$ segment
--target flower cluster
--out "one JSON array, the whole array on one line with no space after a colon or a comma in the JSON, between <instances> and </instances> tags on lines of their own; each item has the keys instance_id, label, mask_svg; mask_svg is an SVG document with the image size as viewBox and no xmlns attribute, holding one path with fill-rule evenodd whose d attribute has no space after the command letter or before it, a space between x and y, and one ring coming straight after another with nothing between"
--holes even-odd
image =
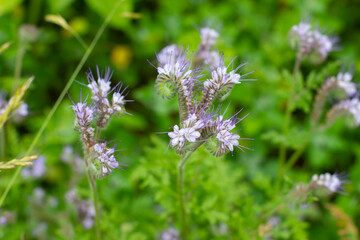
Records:
<instances>
[{"instance_id":1,"label":"flower cluster","mask_svg":"<svg viewBox=\"0 0 360 240\"><path fill-rule=\"evenodd\" d=\"M230 151L234 151L234 146L243 149L239 144L240 135L230 132L235 128L236 124L239 120L235 115L226 120L219 107L216 111L211 111L214 100L223 100L230 92L235 84L239 84L244 75L240 75L238 71L244 64L241 65L235 69L229 69L229 66L225 66L222 58L218 61L218 66L210 69L210 78L206 78L199 74L206 61L203 61L201 66L197 65L195 69L191 68L191 62L186 57L186 52L182 50L178 50L174 44L163 49L158 56L159 66L157 67L158 75L156 81L156 87L158 91L163 97L170 98L178 95L180 118L180 125L175 125L172 131L168 133L170 139L170 144L180 155L196 144L205 142L210 152L216 156L220 156ZM201 30L202 45L208 48L214 44L218 35L216 31L211 29L206 28Z\"/></svg>"},{"instance_id":2,"label":"flower cluster","mask_svg":"<svg viewBox=\"0 0 360 240\"><path fill-rule=\"evenodd\" d=\"M321 33L317 30L312 30L311 24L302 22L292 27L289 33L293 47L298 50L299 57L303 58L306 57L312 57L316 62L320 62L324 61L327 57L330 51L334 50L334 45L336 42L336 38L331 38Z\"/></svg>"},{"instance_id":3,"label":"flower cluster","mask_svg":"<svg viewBox=\"0 0 360 240\"><path fill-rule=\"evenodd\" d=\"M198 66L202 64L204 64L209 65L211 69L213 69L217 67L220 60L219 52L215 50L211 50L212 46L215 45L217 39L219 35L217 31L213 29L206 27L200 29L200 33L201 41L198 52L196 53L195 60L195 64Z\"/></svg>"},{"instance_id":4,"label":"flower cluster","mask_svg":"<svg viewBox=\"0 0 360 240\"><path fill-rule=\"evenodd\" d=\"M313 123L317 123L320 117L326 102L329 96L333 93L341 93L336 96L342 100L331 107L327 114L327 125L329 126L341 116L345 114L350 114L355 118L356 125L360 125L360 115L358 103L359 102L356 96L357 91L355 82L351 82L352 78L352 74L348 72L340 72L335 76L329 77L318 90L315 99L314 105L311 118Z\"/></svg>"},{"instance_id":5,"label":"flower cluster","mask_svg":"<svg viewBox=\"0 0 360 240\"><path fill-rule=\"evenodd\" d=\"M96 81L91 71L87 75L89 84L85 85L91 90L91 98L92 102L89 106L86 100L75 103L73 102L72 108L75 114L75 130L79 131L81 134L82 141L92 159L91 164L96 173L99 178L106 176L111 173L113 168L118 168L119 164L116 160L113 154L115 151L114 147L108 147L106 143L99 141L98 136L95 136L95 127L92 121L96 120L96 127L99 129L104 128L107 124L110 118L116 114L119 116L125 113L125 103L129 101L124 99L125 97L124 92L126 88L120 92L121 88L119 84L112 89L110 80L112 75L109 68L106 69L104 77L100 72L98 68L97 69L98 78ZM110 103L109 99L109 95L113 92Z\"/></svg>"},{"instance_id":6,"label":"flower cluster","mask_svg":"<svg viewBox=\"0 0 360 240\"><path fill-rule=\"evenodd\" d=\"M102 77L97 67L97 74L98 76L97 81L91 71L88 72L87 76L89 84L86 86L91 90L92 96L91 98L94 104L94 107L97 114L98 119L96 123L98 127L105 127L107 123L113 114L117 113L118 114L122 114L126 112L124 107L126 100L124 100L124 89L120 94L120 87L116 90L116 86L112 91L110 86L110 81L112 74L108 67L105 71L105 75ZM111 103L108 98L108 95L114 90Z\"/></svg>"},{"instance_id":7,"label":"flower cluster","mask_svg":"<svg viewBox=\"0 0 360 240\"><path fill-rule=\"evenodd\" d=\"M360 102L358 98L354 96L354 98L341 101L333 106L329 111L327 114L327 122L329 126L341 116L344 115L350 115L354 119L355 125L355 126L359 126L360 124Z\"/></svg>"},{"instance_id":8,"label":"flower cluster","mask_svg":"<svg viewBox=\"0 0 360 240\"><path fill-rule=\"evenodd\" d=\"M334 174L326 173L318 175L316 174L312 176L312 179L310 183L310 186L315 187L321 187L327 189L328 191L333 193L341 191L343 188L343 183L345 182L338 174Z\"/></svg>"},{"instance_id":9,"label":"flower cluster","mask_svg":"<svg viewBox=\"0 0 360 240\"><path fill-rule=\"evenodd\" d=\"M159 239L164 240L179 240L180 238L180 236L179 231L174 228L169 228L169 229L163 232L162 231L161 238Z\"/></svg>"}]
</instances>

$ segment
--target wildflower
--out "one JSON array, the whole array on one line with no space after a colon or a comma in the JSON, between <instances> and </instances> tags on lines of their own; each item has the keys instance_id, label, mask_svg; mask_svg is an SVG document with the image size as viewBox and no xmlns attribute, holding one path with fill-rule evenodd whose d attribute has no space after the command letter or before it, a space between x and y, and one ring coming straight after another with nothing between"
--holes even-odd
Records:
<instances>
[{"instance_id":1,"label":"wildflower","mask_svg":"<svg viewBox=\"0 0 360 240\"><path fill-rule=\"evenodd\" d=\"M352 75L352 74L348 72L342 73L343 72L339 72L336 78L338 87L344 90L347 95L347 96L351 96L355 94L357 90L356 89L356 84L352 82L351 83Z\"/></svg>"},{"instance_id":2,"label":"wildflower","mask_svg":"<svg viewBox=\"0 0 360 240\"><path fill-rule=\"evenodd\" d=\"M103 177L110 174L114 168L118 168L119 164L116 160L115 156L113 155L115 151L115 148L111 148L107 147L106 143L96 143L93 149L96 155L97 161L96 160L95 165L99 171L98 175L99 177Z\"/></svg>"},{"instance_id":3,"label":"wildflower","mask_svg":"<svg viewBox=\"0 0 360 240\"><path fill-rule=\"evenodd\" d=\"M78 215L79 220L81 221L83 226L85 229L89 229L93 226L95 219L95 208L92 201L90 200L80 200L76 205L76 207Z\"/></svg>"},{"instance_id":4,"label":"wildflower","mask_svg":"<svg viewBox=\"0 0 360 240\"><path fill-rule=\"evenodd\" d=\"M333 50L336 40L325 35L321 33L317 30L312 30L310 24L301 22L300 24L292 27L289 34L292 42L293 48L297 48L298 53L301 58L309 56L312 57L315 62L320 62L324 61L327 57L329 52Z\"/></svg>"},{"instance_id":5,"label":"wildflower","mask_svg":"<svg viewBox=\"0 0 360 240\"><path fill-rule=\"evenodd\" d=\"M329 191L333 193L336 192L338 192L343 189L343 186L344 180L342 180L338 174L334 174L326 173L324 174L319 174L321 175L314 174L312 177L312 179L310 185L316 186L317 187L321 187L325 188Z\"/></svg>"},{"instance_id":6,"label":"wildflower","mask_svg":"<svg viewBox=\"0 0 360 240\"><path fill-rule=\"evenodd\" d=\"M91 91L92 95L91 99L93 100L95 106L95 110L98 116L97 117L98 119L96 124L100 127L105 127L111 116L115 113L122 113L126 111L124 107L126 100L124 100L124 96L120 92L120 88L113 94L112 99L112 103L110 104L108 97L111 91L111 84L110 80L112 76L112 74L109 67L105 71L105 75L101 76L98 67L97 70L98 79L96 81L94 76L90 70L87 75L89 84L87 86Z\"/></svg>"},{"instance_id":7,"label":"wildflower","mask_svg":"<svg viewBox=\"0 0 360 240\"><path fill-rule=\"evenodd\" d=\"M174 228L169 228L168 230L164 231L161 235L161 240L179 240L180 238L180 236L179 231Z\"/></svg>"},{"instance_id":8,"label":"wildflower","mask_svg":"<svg viewBox=\"0 0 360 240\"><path fill-rule=\"evenodd\" d=\"M179 48L174 44L167 46L161 50L157 56L158 61L160 65L164 65L168 63L170 64L174 64L176 59L179 55L181 52Z\"/></svg>"},{"instance_id":9,"label":"wildflower","mask_svg":"<svg viewBox=\"0 0 360 240\"><path fill-rule=\"evenodd\" d=\"M213 100L216 96L221 97L229 93L235 84L240 84L241 75L235 72L244 65L241 65L237 68L236 69L229 72L227 71L227 67L223 65L223 62L221 65L211 72L211 74L212 78L207 80L204 82L203 97L203 103L205 107L205 108L211 104Z\"/></svg>"},{"instance_id":10,"label":"wildflower","mask_svg":"<svg viewBox=\"0 0 360 240\"><path fill-rule=\"evenodd\" d=\"M216 39L218 38L218 32L213 29L205 27L205 28L200 29L201 43L203 46L207 46L207 48L209 48L216 43Z\"/></svg>"},{"instance_id":11,"label":"wildflower","mask_svg":"<svg viewBox=\"0 0 360 240\"><path fill-rule=\"evenodd\" d=\"M95 129L91 126L95 111L94 107L90 106L87 106L86 100L83 102L73 103L72 107L74 111L76 119L75 126L75 130L79 131L81 134L82 139L83 143L88 147L86 148L91 148L94 144L94 140L93 138Z\"/></svg>"},{"instance_id":12,"label":"wildflower","mask_svg":"<svg viewBox=\"0 0 360 240\"><path fill-rule=\"evenodd\" d=\"M345 115L351 115L354 121L356 127L360 125L360 102L358 98L354 96L354 98L341 101L332 107L327 114L327 125L329 126L335 122L340 116Z\"/></svg>"},{"instance_id":13,"label":"wildflower","mask_svg":"<svg viewBox=\"0 0 360 240\"><path fill-rule=\"evenodd\" d=\"M43 176L46 171L45 160L46 160L45 157L41 156L40 157L33 161L33 164L29 166L24 167L22 171L22 176L25 178L33 177L35 178L39 178Z\"/></svg>"},{"instance_id":14,"label":"wildflower","mask_svg":"<svg viewBox=\"0 0 360 240\"><path fill-rule=\"evenodd\" d=\"M182 80L187 78L191 75L192 71L188 69L189 63L188 63L183 55L181 55L172 63L167 63L158 67L157 68L158 74L157 81L171 81L178 84L181 83Z\"/></svg>"}]
</instances>

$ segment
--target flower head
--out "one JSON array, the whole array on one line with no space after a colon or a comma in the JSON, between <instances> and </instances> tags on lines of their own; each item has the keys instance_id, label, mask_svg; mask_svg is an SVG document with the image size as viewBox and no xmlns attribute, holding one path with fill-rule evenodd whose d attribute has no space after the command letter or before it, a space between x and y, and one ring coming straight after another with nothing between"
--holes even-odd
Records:
<instances>
[{"instance_id":1,"label":"flower head","mask_svg":"<svg viewBox=\"0 0 360 240\"><path fill-rule=\"evenodd\" d=\"M181 50L174 44L167 46L161 50L157 56L158 61L160 65L170 64L174 64L175 62L175 61L181 52Z\"/></svg>"},{"instance_id":2,"label":"flower head","mask_svg":"<svg viewBox=\"0 0 360 240\"><path fill-rule=\"evenodd\" d=\"M116 113L120 113L121 114L125 112L124 104L128 101L123 99L126 97L123 94L125 89L120 93L121 87L116 87L113 89L111 89L111 82L110 80L112 76L111 68L107 68L103 76L97 67L97 81L90 70L87 75L89 84L87 86L91 91L92 95L91 98L93 100L98 119L96 123L98 127L105 127L112 115ZM112 102L110 103L108 95L113 91L114 91L112 98Z\"/></svg>"},{"instance_id":3,"label":"flower head","mask_svg":"<svg viewBox=\"0 0 360 240\"><path fill-rule=\"evenodd\" d=\"M302 57L312 56L316 62L321 62L325 60L328 56L329 52L333 50L336 40L335 38L331 38L321 33L317 30L312 30L310 24L301 22L300 24L292 27L289 34L290 35L293 48L297 48L299 56Z\"/></svg>"},{"instance_id":4,"label":"flower head","mask_svg":"<svg viewBox=\"0 0 360 240\"><path fill-rule=\"evenodd\" d=\"M203 46L207 46L209 48L216 43L216 39L217 39L219 35L218 32L213 29L205 27L200 29L201 43Z\"/></svg>"},{"instance_id":5,"label":"flower head","mask_svg":"<svg viewBox=\"0 0 360 240\"><path fill-rule=\"evenodd\" d=\"M323 174L319 174L321 175L314 174L312 177L311 183L309 184L312 184L318 187L322 187L333 193L336 192L338 192L343 189L343 183L345 182L338 174L334 174L327 173Z\"/></svg>"},{"instance_id":6,"label":"flower head","mask_svg":"<svg viewBox=\"0 0 360 240\"><path fill-rule=\"evenodd\" d=\"M108 147L106 143L96 143L93 149L96 156L96 160L95 160L94 164L98 172L98 177L101 178L106 176L110 174L115 168L119 168L122 169L118 166L121 165L116 160L116 159L114 155L115 149L113 146L112 148Z\"/></svg>"},{"instance_id":7,"label":"flower head","mask_svg":"<svg viewBox=\"0 0 360 240\"><path fill-rule=\"evenodd\" d=\"M83 102L73 103L72 108L75 114L75 129L78 130L81 134L82 140L87 147L89 148L93 146L94 142L93 138L95 129L91 125L94 118L95 109L91 106L87 106L87 104L86 100Z\"/></svg>"}]
</instances>

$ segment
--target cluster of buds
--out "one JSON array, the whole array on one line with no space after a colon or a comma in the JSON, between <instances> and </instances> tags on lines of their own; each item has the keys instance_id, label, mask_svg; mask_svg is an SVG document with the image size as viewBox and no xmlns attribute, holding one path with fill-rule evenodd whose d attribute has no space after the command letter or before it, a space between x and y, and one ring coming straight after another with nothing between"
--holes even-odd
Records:
<instances>
[{"instance_id":1,"label":"cluster of buds","mask_svg":"<svg viewBox=\"0 0 360 240\"><path fill-rule=\"evenodd\" d=\"M192 69L191 62L186 57L186 51L179 49L174 45L170 45L162 50L157 56L159 64L157 68L158 74L156 81L156 87L161 96L169 99L178 96L180 119L180 125L175 125L172 131L168 133L170 139L170 144L179 154L183 154L197 143L205 142L210 152L216 156L220 156L230 151L234 151L234 146L243 150L239 143L240 135L231 132L240 120L236 114L229 119L225 119L219 108L215 111L211 111L214 100L223 100L228 96L234 85L241 83L240 79L247 75L241 75L237 72L244 64L233 70L229 70L229 67L224 65L224 59L220 57L217 63L217 67L210 67L211 73L208 79L199 74L206 61L203 61L201 66L196 65L197 69ZM214 44L218 34L214 30L206 28L201 30L202 41L202 45L208 48Z\"/></svg>"},{"instance_id":2,"label":"cluster of buds","mask_svg":"<svg viewBox=\"0 0 360 240\"><path fill-rule=\"evenodd\" d=\"M109 68L106 69L104 76L101 76L98 67L97 69L98 80L96 80L93 75L91 71L88 72L87 76L89 84L86 86L91 90L92 96L91 98L94 104L95 110L97 114L97 119L96 125L99 127L104 128L113 114L121 115L125 113L125 108L124 106L126 101L123 94L126 88L120 93L121 85L117 86L111 90L110 81L112 74ZM108 97L110 92L114 91L111 102L110 104Z\"/></svg>"},{"instance_id":3,"label":"cluster of buds","mask_svg":"<svg viewBox=\"0 0 360 240\"><path fill-rule=\"evenodd\" d=\"M351 82L352 78L352 74L348 72L339 72L337 76L333 76L328 78L318 90L316 95L313 109L311 117L313 123L317 123L320 117L326 102L328 98L332 93L336 93L337 96L341 99L347 99L353 97L357 91L355 83ZM345 100L339 103L341 104L334 105L332 109L328 113L328 120L332 120L330 121L333 122L339 117L340 110L345 112L348 111L342 107L350 105L347 102L350 100Z\"/></svg>"},{"instance_id":4,"label":"cluster of buds","mask_svg":"<svg viewBox=\"0 0 360 240\"><path fill-rule=\"evenodd\" d=\"M330 51L334 50L334 44L336 43L336 39L325 35L321 33L317 30L313 30L310 24L302 22L292 27L289 34L291 42L293 48L297 49L299 58L303 58L308 57L315 62L320 62L324 61L327 57Z\"/></svg>"},{"instance_id":5,"label":"cluster of buds","mask_svg":"<svg viewBox=\"0 0 360 240\"><path fill-rule=\"evenodd\" d=\"M336 174L324 173L326 174L322 174L318 175L317 174L313 175L311 181L309 185L309 188L313 189L314 188L323 188L332 193L340 192L343 188L343 184L346 182L340 175Z\"/></svg>"},{"instance_id":6,"label":"cluster of buds","mask_svg":"<svg viewBox=\"0 0 360 240\"><path fill-rule=\"evenodd\" d=\"M343 100L336 104L331 108L327 114L327 125L329 126L333 124L338 118L344 115L350 115L353 119L354 125L359 127L360 123L360 102L358 98L354 97L355 98L347 99Z\"/></svg>"},{"instance_id":7,"label":"cluster of buds","mask_svg":"<svg viewBox=\"0 0 360 240\"><path fill-rule=\"evenodd\" d=\"M126 88L121 91L120 83L111 90L110 83L111 85L110 79L112 75L109 68L107 68L103 77L98 68L97 70L98 78L96 81L91 71L87 75L89 84L85 85L90 89L92 94L91 97L92 102L89 106L86 100L77 103L73 103L72 107L75 114L75 129L81 133L81 137L85 147L90 154L92 167L91 169L95 171L95 175L100 178L104 177L110 174L114 168L118 168L119 164L116 160L114 155L115 149L107 146L107 143L99 141L95 135L95 126L99 129L106 127L107 124L112 116L122 116L125 112L126 114L124 104L129 101L124 99L125 97L124 92ZM109 96L112 91L111 104L109 100ZM94 125L93 121L97 121Z\"/></svg>"},{"instance_id":8,"label":"cluster of buds","mask_svg":"<svg viewBox=\"0 0 360 240\"><path fill-rule=\"evenodd\" d=\"M215 44L217 39L219 35L217 31L213 29L205 27L200 29L200 33L201 41L198 52L196 53L195 60L195 64L198 66L202 64L205 64L210 66L210 68L215 68L218 63L220 59L220 58L219 54L217 50L211 50L211 49Z\"/></svg>"}]
</instances>

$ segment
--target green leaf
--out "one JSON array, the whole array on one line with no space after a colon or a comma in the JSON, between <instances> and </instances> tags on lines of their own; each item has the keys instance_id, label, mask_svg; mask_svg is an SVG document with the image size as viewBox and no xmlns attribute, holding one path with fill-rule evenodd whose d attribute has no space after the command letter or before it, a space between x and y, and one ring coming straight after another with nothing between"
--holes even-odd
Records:
<instances>
[{"instance_id":1,"label":"green leaf","mask_svg":"<svg viewBox=\"0 0 360 240\"><path fill-rule=\"evenodd\" d=\"M13 10L18 5L23 1L21 0L0 0L0 16L4 15L4 14Z\"/></svg>"}]
</instances>

